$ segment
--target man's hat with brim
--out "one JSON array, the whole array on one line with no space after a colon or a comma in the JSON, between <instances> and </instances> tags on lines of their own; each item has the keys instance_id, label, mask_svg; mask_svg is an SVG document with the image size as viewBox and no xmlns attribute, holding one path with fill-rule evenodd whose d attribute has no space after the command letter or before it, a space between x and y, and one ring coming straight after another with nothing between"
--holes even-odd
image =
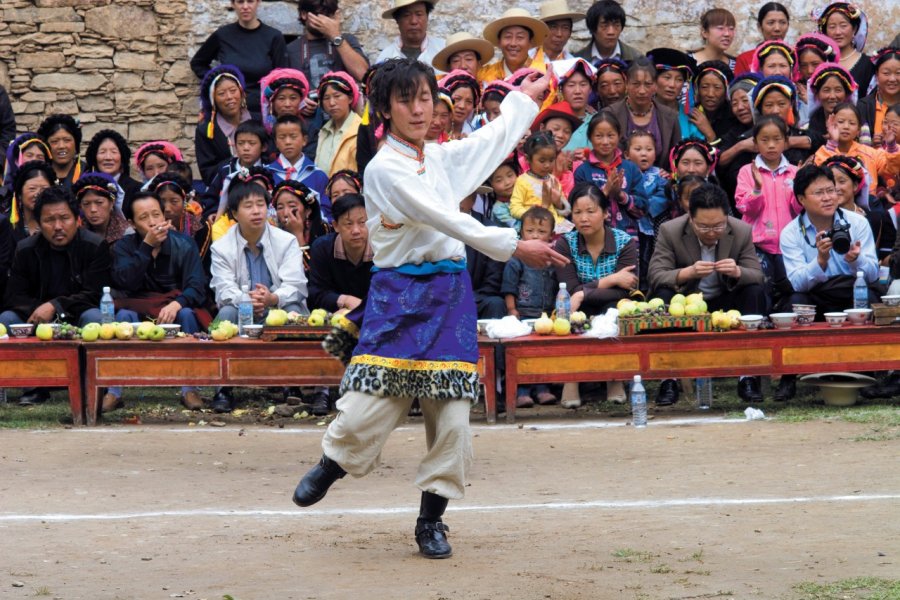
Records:
<instances>
[{"instance_id":1,"label":"man's hat with brim","mask_svg":"<svg viewBox=\"0 0 900 600\"><path fill-rule=\"evenodd\" d=\"M537 117L533 122L531 128L532 133L539 130L541 125L547 121L554 118L560 118L568 120L572 124L573 132L582 125L583 121L575 115L569 103L565 101L561 101L553 104L541 111Z\"/></svg>"},{"instance_id":2,"label":"man's hat with brim","mask_svg":"<svg viewBox=\"0 0 900 600\"><path fill-rule=\"evenodd\" d=\"M438 0L394 0L394 6L382 13L382 19L389 19L394 18L394 14L401 9L421 2L430 5L433 9Z\"/></svg>"},{"instance_id":3,"label":"man's hat with brim","mask_svg":"<svg viewBox=\"0 0 900 600\"><path fill-rule=\"evenodd\" d=\"M441 71L450 71L449 59L458 52L467 50L475 52L480 58L482 64L487 64L492 60L495 50L494 46L489 42L485 40L474 36L466 32L457 32L447 38L445 47L438 52L432 59L432 66Z\"/></svg>"},{"instance_id":4,"label":"man's hat with brim","mask_svg":"<svg viewBox=\"0 0 900 600\"><path fill-rule=\"evenodd\" d=\"M697 71L697 64L696 60L687 54L679 50L670 48L655 48L647 53L647 57L651 60L658 72L669 70L677 70L681 72L689 82Z\"/></svg>"},{"instance_id":5,"label":"man's hat with brim","mask_svg":"<svg viewBox=\"0 0 900 600\"><path fill-rule=\"evenodd\" d=\"M486 25L483 31L483 38L494 45L499 47L499 37L502 30L508 27L515 26L522 27L532 32L531 43L532 47L540 46L544 40L549 34L549 28L544 22L530 15L527 10L520 8L511 8L504 12L502 16Z\"/></svg>"},{"instance_id":6,"label":"man's hat with brim","mask_svg":"<svg viewBox=\"0 0 900 600\"><path fill-rule=\"evenodd\" d=\"M575 22L585 19L585 14L580 12L575 11L569 8L566 0L548 0L540 4L540 20L546 23L560 20L569 19Z\"/></svg>"}]
</instances>

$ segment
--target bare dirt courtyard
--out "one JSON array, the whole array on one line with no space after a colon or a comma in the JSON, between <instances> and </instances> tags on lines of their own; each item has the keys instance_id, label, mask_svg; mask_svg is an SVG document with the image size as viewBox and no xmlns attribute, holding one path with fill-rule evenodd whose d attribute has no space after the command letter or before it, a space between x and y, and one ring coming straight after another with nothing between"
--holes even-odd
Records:
<instances>
[{"instance_id":1,"label":"bare dirt courtyard","mask_svg":"<svg viewBox=\"0 0 900 600\"><path fill-rule=\"evenodd\" d=\"M289 498L298 479L319 456L322 429L122 427L37 431L0 431L0 533L3 548L0 598L123 599L207 598L262 599L519 599L796 598L795 584L866 576L897 579L900 572L900 440L864 441L865 425L821 421L793 423L708 420L683 422L659 420L638 431L618 421L539 422L520 427L474 425L476 459L465 501L452 502L446 517L455 556L439 562L418 557L412 534L420 495L411 483L425 443L421 422L398 428L385 448L383 465L366 479L341 479L322 502L308 510L295 508Z\"/></svg>"}]
</instances>

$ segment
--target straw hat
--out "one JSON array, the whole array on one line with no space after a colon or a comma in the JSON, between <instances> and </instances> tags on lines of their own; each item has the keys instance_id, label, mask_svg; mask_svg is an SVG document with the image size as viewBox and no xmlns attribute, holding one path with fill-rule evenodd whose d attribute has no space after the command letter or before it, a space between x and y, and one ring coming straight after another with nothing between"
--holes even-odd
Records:
<instances>
[{"instance_id":1,"label":"straw hat","mask_svg":"<svg viewBox=\"0 0 900 600\"><path fill-rule=\"evenodd\" d=\"M445 47L438 52L432 59L432 66L437 69L443 71L449 71L449 60L452 55L461 51L468 50L476 52L480 56L482 64L487 64L493 58L495 49L491 43L485 40L476 37L466 32L457 32L447 38Z\"/></svg>"},{"instance_id":2,"label":"straw hat","mask_svg":"<svg viewBox=\"0 0 900 600\"><path fill-rule=\"evenodd\" d=\"M382 19L389 19L393 18L395 12L402 8L421 2L430 5L433 9L438 0L394 0L394 6L382 13Z\"/></svg>"},{"instance_id":3,"label":"straw hat","mask_svg":"<svg viewBox=\"0 0 900 600\"><path fill-rule=\"evenodd\" d=\"M483 37L495 46L499 46L499 36L501 31L505 28L512 26L519 26L531 31L533 35L531 41L532 46L540 46L545 38L549 35L549 29L544 22L531 16L525 9L517 8L511 8L504 12L501 17L489 23L483 30Z\"/></svg>"},{"instance_id":4,"label":"straw hat","mask_svg":"<svg viewBox=\"0 0 900 600\"><path fill-rule=\"evenodd\" d=\"M547 0L540 5L540 21L549 22L566 19L570 19L575 22L585 19L585 14L573 10L569 8L566 0Z\"/></svg>"}]
</instances>

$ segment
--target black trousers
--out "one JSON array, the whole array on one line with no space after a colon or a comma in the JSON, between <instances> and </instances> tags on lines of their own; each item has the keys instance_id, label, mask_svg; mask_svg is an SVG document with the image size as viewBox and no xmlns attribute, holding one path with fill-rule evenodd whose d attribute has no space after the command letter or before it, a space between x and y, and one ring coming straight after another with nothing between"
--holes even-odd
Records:
<instances>
[{"instance_id":1,"label":"black trousers","mask_svg":"<svg viewBox=\"0 0 900 600\"><path fill-rule=\"evenodd\" d=\"M735 309L744 314L766 314L768 302L765 292L765 287L761 284L753 284L740 287L734 290L724 292L718 296L709 298L704 297L709 311ZM662 298L668 305L676 292L671 288L657 288L652 296Z\"/></svg>"}]
</instances>

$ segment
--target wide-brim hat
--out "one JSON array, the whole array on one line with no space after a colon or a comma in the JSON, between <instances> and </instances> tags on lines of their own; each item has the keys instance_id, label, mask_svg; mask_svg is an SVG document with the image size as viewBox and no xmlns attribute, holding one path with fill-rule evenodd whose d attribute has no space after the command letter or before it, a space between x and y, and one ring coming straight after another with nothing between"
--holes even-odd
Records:
<instances>
[{"instance_id":1,"label":"wide-brim hat","mask_svg":"<svg viewBox=\"0 0 900 600\"><path fill-rule=\"evenodd\" d=\"M450 57L458 52L467 50L473 51L481 57L482 64L486 64L492 60L495 50L494 45L483 39L474 36L466 32L457 32L447 38L445 47L440 50L432 59L432 66L441 71L450 71L449 62Z\"/></svg>"},{"instance_id":2,"label":"wide-brim hat","mask_svg":"<svg viewBox=\"0 0 900 600\"><path fill-rule=\"evenodd\" d=\"M394 0L394 6L382 13L382 19L389 19L393 18L395 12L405 7L421 2L430 5L433 9L438 0Z\"/></svg>"},{"instance_id":3,"label":"wide-brim hat","mask_svg":"<svg viewBox=\"0 0 900 600\"><path fill-rule=\"evenodd\" d=\"M559 20L570 19L574 22L582 20L586 17L585 13L575 11L569 8L566 0L548 0L540 4L540 20L546 23Z\"/></svg>"},{"instance_id":4,"label":"wide-brim hat","mask_svg":"<svg viewBox=\"0 0 900 600\"><path fill-rule=\"evenodd\" d=\"M532 32L531 45L534 47L540 46L549 34L549 28L544 22L532 16L527 10L520 8L511 8L506 11L497 19L487 24L483 31L483 38L495 46L499 46L499 36L501 31L505 28L512 26L520 26Z\"/></svg>"}]
</instances>

